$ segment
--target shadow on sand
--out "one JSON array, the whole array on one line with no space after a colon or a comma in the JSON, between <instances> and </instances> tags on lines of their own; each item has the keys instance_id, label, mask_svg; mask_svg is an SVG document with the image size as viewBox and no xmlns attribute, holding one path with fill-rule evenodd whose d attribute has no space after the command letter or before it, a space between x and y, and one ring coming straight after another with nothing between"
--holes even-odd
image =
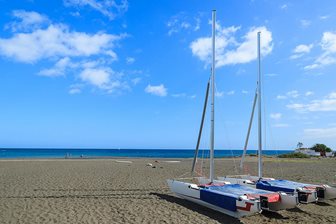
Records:
<instances>
[{"instance_id":1,"label":"shadow on sand","mask_svg":"<svg viewBox=\"0 0 336 224\"><path fill-rule=\"evenodd\" d=\"M332 206L332 205L326 202L316 202L316 205L321 206Z\"/></svg>"},{"instance_id":2,"label":"shadow on sand","mask_svg":"<svg viewBox=\"0 0 336 224\"><path fill-rule=\"evenodd\" d=\"M288 209L287 210L287 211L297 213L309 214L309 213L303 210L299 207L294 207L296 208Z\"/></svg>"},{"instance_id":3,"label":"shadow on sand","mask_svg":"<svg viewBox=\"0 0 336 224\"><path fill-rule=\"evenodd\" d=\"M266 211L263 210L261 214L266 217L270 219L275 219L284 220L289 219L288 217L284 217L284 216L276 212Z\"/></svg>"},{"instance_id":4,"label":"shadow on sand","mask_svg":"<svg viewBox=\"0 0 336 224\"><path fill-rule=\"evenodd\" d=\"M186 208L199 213L219 222L220 223L222 223L241 224L240 220L237 219L226 215L222 213L215 211L194 203L188 201L180 198L165 194L155 193L154 192L149 194L154 195L158 197L163 200L180 205Z\"/></svg>"}]
</instances>

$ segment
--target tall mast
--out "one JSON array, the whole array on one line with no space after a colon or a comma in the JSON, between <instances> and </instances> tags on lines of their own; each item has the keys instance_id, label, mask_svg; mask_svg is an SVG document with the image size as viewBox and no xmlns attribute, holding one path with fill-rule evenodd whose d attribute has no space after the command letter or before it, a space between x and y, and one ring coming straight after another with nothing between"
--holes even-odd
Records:
<instances>
[{"instance_id":1,"label":"tall mast","mask_svg":"<svg viewBox=\"0 0 336 224\"><path fill-rule=\"evenodd\" d=\"M215 28L216 14L216 10L213 10L212 13L212 73L211 80L212 88L211 107L211 126L210 145L210 181L212 184L214 177L214 111L215 91Z\"/></svg>"},{"instance_id":2,"label":"tall mast","mask_svg":"<svg viewBox=\"0 0 336 224\"><path fill-rule=\"evenodd\" d=\"M261 64L260 45L260 32L258 32L258 177L261 178L262 178L262 126L261 119L262 121L261 108L261 68Z\"/></svg>"}]
</instances>

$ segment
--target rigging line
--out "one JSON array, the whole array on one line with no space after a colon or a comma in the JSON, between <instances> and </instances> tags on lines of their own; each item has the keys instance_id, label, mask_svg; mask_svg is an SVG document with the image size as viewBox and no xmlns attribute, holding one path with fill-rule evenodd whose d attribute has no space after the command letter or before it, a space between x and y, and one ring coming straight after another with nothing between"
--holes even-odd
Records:
<instances>
[{"instance_id":1,"label":"rigging line","mask_svg":"<svg viewBox=\"0 0 336 224\"><path fill-rule=\"evenodd\" d=\"M269 148L271 148L271 146L274 146L276 150L275 151L276 156L276 160L279 160L278 155L278 148L276 143L274 137L271 125L270 118L269 120L266 111L267 113L267 103L265 102L269 102L266 98L267 94L265 94L264 86L261 87L263 88L262 95L264 103L263 107L264 113L265 129L264 134L264 143L266 150L267 148L267 143L269 144ZM280 164L280 163L277 162L277 165L281 173L282 178L283 176L283 169ZM266 140L268 139L266 135L267 129L269 130L269 141ZM271 176L278 175L274 169L273 175ZM263 79L262 81L264 84L264 77L261 78Z\"/></svg>"},{"instance_id":2,"label":"rigging line","mask_svg":"<svg viewBox=\"0 0 336 224\"><path fill-rule=\"evenodd\" d=\"M232 159L233 159L234 171L236 174L240 174L239 173L237 166L237 162L232 150L232 145L230 140L230 136L229 134L230 132L228 130L227 125L224 121L223 123L224 131L226 134L227 135L223 135L226 140L228 147L230 150Z\"/></svg>"},{"instance_id":3,"label":"rigging line","mask_svg":"<svg viewBox=\"0 0 336 224\"><path fill-rule=\"evenodd\" d=\"M230 137L225 135L223 135L227 137L228 146L230 149L232 159L233 157L234 166L234 170L236 174L240 174L239 173L237 166L237 162L235 158L234 153L233 153L230 140L229 141ZM224 126L225 133L229 133L227 128L225 124L225 122L223 126ZM215 83L215 89L217 94L217 86Z\"/></svg>"},{"instance_id":4,"label":"rigging line","mask_svg":"<svg viewBox=\"0 0 336 224\"><path fill-rule=\"evenodd\" d=\"M277 166L280 171L281 178L282 177L284 177L283 169L280 163L279 164L279 160L278 155L279 155L278 150L278 146L274 137L273 132L272 126L270 120L271 119L266 119L266 122L265 122L269 131L269 137L270 135L269 140L270 138L269 144L275 148L276 162ZM275 173L275 175L278 175L278 173Z\"/></svg>"}]
</instances>

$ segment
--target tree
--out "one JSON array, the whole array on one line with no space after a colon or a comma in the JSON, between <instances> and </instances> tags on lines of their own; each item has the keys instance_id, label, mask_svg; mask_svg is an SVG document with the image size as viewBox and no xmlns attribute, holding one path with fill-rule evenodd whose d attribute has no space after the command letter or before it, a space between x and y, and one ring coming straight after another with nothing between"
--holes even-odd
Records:
<instances>
[{"instance_id":1,"label":"tree","mask_svg":"<svg viewBox=\"0 0 336 224\"><path fill-rule=\"evenodd\" d=\"M297 145L298 150L299 149L303 147L303 143L302 142L298 142Z\"/></svg>"},{"instance_id":2,"label":"tree","mask_svg":"<svg viewBox=\"0 0 336 224\"><path fill-rule=\"evenodd\" d=\"M328 152L332 152L332 149L323 144L315 144L311 149L315 151L316 152L320 152L324 153Z\"/></svg>"}]
</instances>

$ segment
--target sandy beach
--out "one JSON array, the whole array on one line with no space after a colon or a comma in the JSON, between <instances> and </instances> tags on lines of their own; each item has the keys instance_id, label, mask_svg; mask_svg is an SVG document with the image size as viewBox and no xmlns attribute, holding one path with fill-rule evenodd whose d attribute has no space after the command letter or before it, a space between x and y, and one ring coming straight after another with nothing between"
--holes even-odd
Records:
<instances>
[{"instance_id":1,"label":"sandy beach","mask_svg":"<svg viewBox=\"0 0 336 224\"><path fill-rule=\"evenodd\" d=\"M315 204L301 205L297 208L289 211L282 211L278 213L265 213L243 218L238 220L191 203L178 198L169 192L166 183L166 179L180 176L189 172L192 160L186 159L177 159L182 162L165 162L170 159L122 159L79 159L75 160L67 159L41 160L0 160L0 223L157 223L295 223L336 223L336 200ZM313 183L327 183L336 186L336 159L288 159L264 158L264 176L269 176ZM235 169L238 165L239 159L216 159L216 175L236 174ZM256 173L256 158L250 157L247 163L247 171L252 174ZM152 163L156 168L146 166L147 163ZM132 162L119 162L123 160Z\"/></svg>"}]
</instances>

